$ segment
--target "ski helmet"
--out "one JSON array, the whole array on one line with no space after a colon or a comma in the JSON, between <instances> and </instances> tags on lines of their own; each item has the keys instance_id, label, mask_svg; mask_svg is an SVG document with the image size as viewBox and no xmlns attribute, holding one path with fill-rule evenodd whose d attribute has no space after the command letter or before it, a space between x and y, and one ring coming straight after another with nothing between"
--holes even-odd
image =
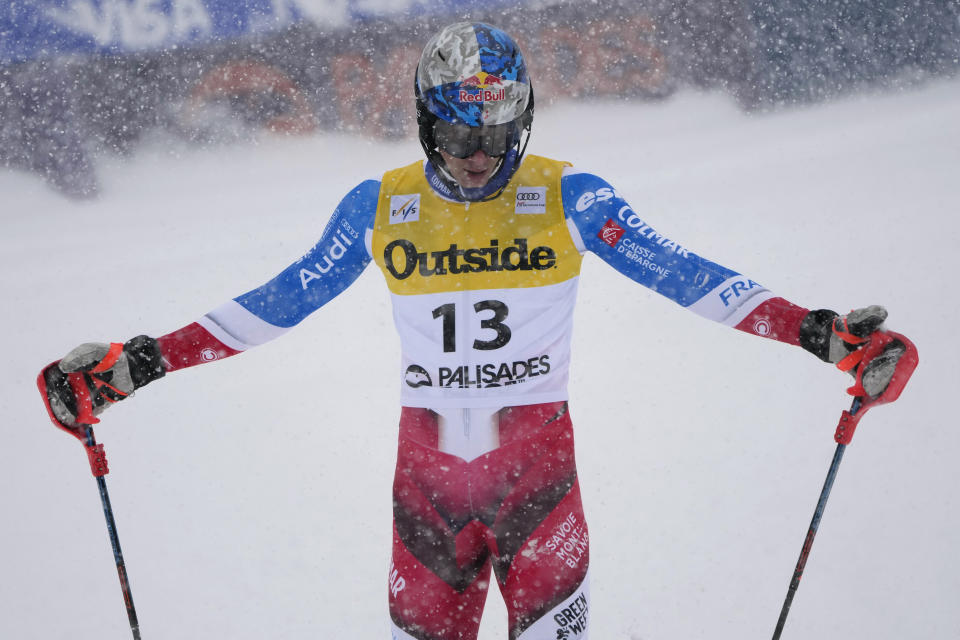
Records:
<instances>
[{"instance_id":1,"label":"ski helmet","mask_svg":"<svg viewBox=\"0 0 960 640\"><path fill-rule=\"evenodd\" d=\"M520 164L531 129L534 105L532 88L523 57L517 44L504 31L485 23L462 22L447 26L431 38L423 50L415 76L415 90L420 142L435 173L444 186L465 200L476 201L492 199L502 191ZM501 161L486 186L475 189L463 188L452 177L439 150L459 158L469 157L479 149Z\"/></svg>"}]
</instances>

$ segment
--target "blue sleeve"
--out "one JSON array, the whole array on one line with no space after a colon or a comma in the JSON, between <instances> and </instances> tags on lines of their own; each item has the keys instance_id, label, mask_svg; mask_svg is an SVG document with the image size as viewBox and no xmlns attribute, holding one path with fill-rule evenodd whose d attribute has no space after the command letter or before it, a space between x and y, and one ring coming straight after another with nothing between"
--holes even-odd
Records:
<instances>
[{"instance_id":1,"label":"blue sleeve","mask_svg":"<svg viewBox=\"0 0 960 640\"><path fill-rule=\"evenodd\" d=\"M334 212L317 244L305 255L267 283L234 299L245 309L267 323L279 327L290 328L341 293L357 279L371 259L365 245L365 234L373 225L380 186L380 181L369 180L362 183L345 196Z\"/></svg>"},{"instance_id":2,"label":"blue sleeve","mask_svg":"<svg viewBox=\"0 0 960 640\"><path fill-rule=\"evenodd\" d=\"M691 307L696 313L718 321L728 322L772 295L763 287L733 270L705 259L678 242L658 232L636 213L614 188L601 178L589 173L572 173L563 177L561 184L565 215L579 233L585 248L624 275L685 307Z\"/></svg>"}]
</instances>

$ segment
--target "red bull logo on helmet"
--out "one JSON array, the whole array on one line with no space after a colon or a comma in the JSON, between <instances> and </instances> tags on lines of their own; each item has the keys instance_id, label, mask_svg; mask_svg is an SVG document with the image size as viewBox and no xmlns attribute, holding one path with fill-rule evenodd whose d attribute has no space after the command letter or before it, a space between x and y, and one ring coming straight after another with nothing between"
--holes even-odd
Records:
<instances>
[{"instance_id":1,"label":"red bull logo on helmet","mask_svg":"<svg viewBox=\"0 0 960 640\"><path fill-rule=\"evenodd\" d=\"M505 99L505 90L503 86L503 80L498 76L481 71L462 80L458 98L460 102L468 103L498 101Z\"/></svg>"}]
</instances>

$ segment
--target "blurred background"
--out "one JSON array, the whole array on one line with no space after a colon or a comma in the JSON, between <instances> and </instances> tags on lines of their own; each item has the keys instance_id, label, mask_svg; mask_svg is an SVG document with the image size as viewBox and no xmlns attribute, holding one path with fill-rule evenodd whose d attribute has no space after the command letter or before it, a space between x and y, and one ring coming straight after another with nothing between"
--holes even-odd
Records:
<instances>
[{"instance_id":1,"label":"blurred background","mask_svg":"<svg viewBox=\"0 0 960 640\"><path fill-rule=\"evenodd\" d=\"M242 136L261 128L297 135L319 130L345 130L376 138L412 136L411 78L422 42L438 27L456 19L486 20L516 34L536 83L539 110L559 100L586 100L613 97L644 101L664 99L683 86L722 89L745 111L826 100L864 87L912 84L929 77L956 74L960 66L960 4L954 0L774 0L617 0L586 2L537 0L9 0L0 6L0 164L37 173L68 197L91 198L99 192L96 158L104 154L131 154L144 133L160 127L197 144Z\"/></svg>"},{"instance_id":2,"label":"blurred background","mask_svg":"<svg viewBox=\"0 0 960 640\"><path fill-rule=\"evenodd\" d=\"M459 19L485 19L510 31L525 51L538 96L530 152L568 160L605 178L661 233L808 308L850 309L880 302L890 310L890 326L916 342L921 362L901 400L865 416L845 457L783 638L960 639L960 497L960 433L952 416L960 348L952 333L960 312L955 274L960 268L960 6L946 1L839 0L594 2L403 0L6 0L0 4L0 323L0 403L5 439L0 451L0 640L130 638L96 487L81 447L49 423L35 388L36 373L79 343L166 334L272 277L315 243L341 197L363 179L422 158L413 123L413 69L425 40L438 26ZM145 639L388 638L386 604L399 395L398 349L384 279L371 267L348 290L283 338L238 357L178 372L109 411L96 430L111 463L108 483ZM570 399L591 542L591 633L601 640L735 640L770 637L830 460L848 378L803 351L709 323L586 256L576 312ZM507 637L502 598L492 589L480 638Z\"/></svg>"}]
</instances>

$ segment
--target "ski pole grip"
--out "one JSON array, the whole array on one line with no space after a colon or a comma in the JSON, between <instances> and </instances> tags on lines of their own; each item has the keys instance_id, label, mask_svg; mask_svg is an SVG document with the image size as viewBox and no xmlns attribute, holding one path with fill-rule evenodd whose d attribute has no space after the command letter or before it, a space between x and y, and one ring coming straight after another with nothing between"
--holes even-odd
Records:
<instances>
[{"instance_id":1,"label":"ski pole grip","mask_svg":"<svg viewBox=\"0 0 960 640\"><path fill-rule=\"evenodd\" d=\"M109 473L109 470L104 447L102 444L96 444L90 445L88 443L85 447L92 474L96 477L100 477Z\"/></svg>"},{"instance_id":2,"label":"ski pole grip","mask_svg":"<svg viewBox=\"0 0 960 640\"><path fill-rule=\"evenodd\" d=\"M918 356L916 346L903 335L888 331L884 332L878 331L872 335L857 373L856 383L846 391L855 396L851 409L842 413L835 434L835 441L839 444L849 445L860 418L875 405L896 401L918 364ZM862 384L862 376L867 363L882 352L886 346L896 341L905 349L897 362L895 370L885 389L876 397L867 396Z\"/></svg>"},{"instance_id":3,"label":"ski pole grip","mask_svg":"<svg viewBox=\"0 0 960 640\"><path fill-rule=\"evenodd\" d=\"M841 416L836 430L834 439L839 444L847 445L851 443L855 430L862 414L860 412L852 413L848 410L844 410Z\"/></svg>"}]
</instances>

